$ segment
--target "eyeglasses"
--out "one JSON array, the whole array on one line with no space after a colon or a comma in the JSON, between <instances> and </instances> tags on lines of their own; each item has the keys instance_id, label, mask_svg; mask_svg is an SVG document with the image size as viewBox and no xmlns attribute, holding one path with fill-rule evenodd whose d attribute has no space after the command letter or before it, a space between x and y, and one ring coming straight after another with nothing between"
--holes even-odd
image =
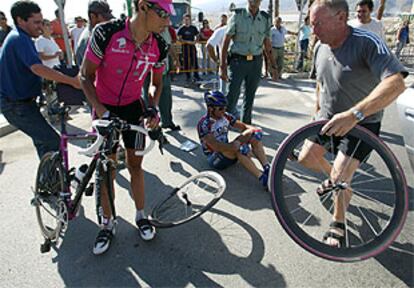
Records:
<instances>
[{"instance_id":1,"label":"eyeglasses","mask_svg":"<svg viewBox=\"0 0 414 288\"><path fill-rule=\"evenodd\" d=\"M170 17L170 14L166 11L165 10L158 7L153 3L149 2L147 2L147 6L152 10L160 17L164 19L166 19Z\"/></svg>"}]
</instances>

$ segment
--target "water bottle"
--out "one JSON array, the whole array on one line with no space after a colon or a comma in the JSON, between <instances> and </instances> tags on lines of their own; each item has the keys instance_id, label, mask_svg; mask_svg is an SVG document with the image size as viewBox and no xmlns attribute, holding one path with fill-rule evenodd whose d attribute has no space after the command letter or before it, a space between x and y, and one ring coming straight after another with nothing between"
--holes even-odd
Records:
<instances>
[{"instance_id":1,"label":"water bottle","mask_svg":"<svg viewBox=\"0 0 414 288\"><path fill-rule=\"evenodd\" d=\"M81 182L88 168L88 165L86 164L84 164L82 165L76 169L74 176L71 182L71 184L72 188L76 190L78 186Z\"/></svg>"},{"instance_id":2,"label":"water bottle","mask_svg":"<svg viewBox=\"0 0 414 288\"><path fill-rule=\"evenodd\" d=\"M248 144L244 144L240 146L239 150L243 155L247 155L250 151L250 146Z\"/></svg>"}]
</instances>

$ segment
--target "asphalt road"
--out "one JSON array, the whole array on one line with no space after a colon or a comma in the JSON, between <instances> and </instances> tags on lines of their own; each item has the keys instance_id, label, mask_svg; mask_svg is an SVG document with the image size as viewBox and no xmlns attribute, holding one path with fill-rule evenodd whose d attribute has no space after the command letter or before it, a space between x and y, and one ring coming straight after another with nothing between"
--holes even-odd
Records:
<instances>
[{"instance_id":1,"label":"asphalt road","mask_svg":"<svg viewBox=\"0 0 414 288\"><path fill-rule=\"evenodd\" d=\"M176 228L158 230L156 240L145 244L139 237L134 224L134 209L128 190L128 173L124 169L116 176L117 194L116 205L119 216L118 232L112 248L105 255L97 257L92 254L92 247L98 228L96 221L93 197L85 198L80 216L70 223L64 239L57 249L47 254L40 254L39 247L42 239L37 224L34 211L30 204L38 160L30 140L19 131L0 138L0 215L2 231L0 250L0 287L83 287L90 286L127 287L195 287L280 287L284 286L301 287L394 287L413 286L414 236L413 192L414 178L404 149L395 107L391 106L386 112L382 135L400 161L406 174L410 190L410 212L403 231L391 248L374 258L362 262L344 264L327 261L313 256L294 243L284 232L274 215L271 205L269 193L262 190L258 182L238 165L221 172L228 187L223 197L211 212L206 213L202 218ZM174 85L174 119L183 128L182 132L168 133L171 144L166 147L163 157L155 148L144 161L148 209L152 207L161 195L190 176L208 168L199 148L189 153L179 149L180 144L187 140L197 141L195 125L205 110L201 91ZM278 145L288 134L309 121L314 103L311 83L304 80L286 80L280 83L263 82L257 94L254 112L254 123L265 130L264 143L269 160L274 156ZM74 129L89 130L90 120L82 108L70 114L73 119L68 124ZM89 161L75 153L83 143L73 143L70 147L71 164L77 165Z\"/></svg>"}]
</instances>

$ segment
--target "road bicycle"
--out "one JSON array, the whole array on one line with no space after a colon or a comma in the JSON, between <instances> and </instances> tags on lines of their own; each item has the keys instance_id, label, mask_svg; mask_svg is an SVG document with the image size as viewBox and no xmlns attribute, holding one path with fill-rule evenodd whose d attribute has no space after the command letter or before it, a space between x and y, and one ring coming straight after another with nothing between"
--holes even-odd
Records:
<instances>
[{"instance_id":1,"label":"road bicycle","mask_svg":"<svg viewBox=\"0 0 414 288\"><path fill-rule=\"evenodd\" d=\"M135 152L140 156L148 153L155 145L155 141L158 141L161 152L164 139L161 129L150 131L141 126L129 124L117 118L112 118L107 120L94 120L92 124L97 136L95 141L89 148L80 150L80 154L92 157L90 164L83 171L84 175L77 186L73 194L70 185L75 176L72 169L68 169L67 149L63 149L59 152L49 153L42 158L38 167L32 204L35 208L37 219L44 241L40 248L42 253L50 251L52 244L57 245L60 238L62 238L70 220L75 218L80 208L83 195L89 196L95 193L96 211L99 225L102 223L103 211L101 204L101 187L102 183L106 184L112 214L116 224L116 213L114 204L113 191L112 172L115 168L115 162L109 157L117 143L116 134L129 130L137 132L137 141L143 140L143 149ZM158 228L172 227L186 223L198 217L211 208L218 202L225 190L226 186L224 179L217 173L210 171L205 171L191 177L173 190L156 204L150 213L149 222ZM62 106L58 113L65 113L66 106ZM68 135L64 134L61 141L66 141ZM94 175L95 183L89 183ZM62 133L66 131L63 126Z\"/></svg>"},{"instance_id":2,"label":"road bicycle","mask_svg":"<svg viewBox=\"0 0 414 288\"><path fill-rule=\"evenodd\" d=\"M356 149L362 144L367 144L372 148L372 152L361 162L350 183L341 180L331 184L325 195L319 196L316 192L319 186L329 178L329 173L316 172L305 167L300 158L300 152L306 140L319 135L322 127L326 124L328 120L322 120L308 124L294 132L281 143L272 162L269 183L269 188L272 194L272 202L275 213L280 223L289 236L303 248L317 256L333 261L348 262L363 260L377 255L389 247L399 234L403 227L408 211L408 189L403 171L397 159L390 149L380 138L368 130L358 125L351 130L348 135L355 137L358 141L354 151L349 156L353 157ZM345 212L344 246L338 248L330 246L323 241L322 236L329 228L336 199L347 190L352 192L352 197L349 205ZM325 146L326 152L324 158L331 166L338 153L334 143L337 139L333 137L324 136L329 138ZM316 165L323 171L321 161L313 156ZM345 166L350 165L347 161Z\"/></svg>"}]
</instances>

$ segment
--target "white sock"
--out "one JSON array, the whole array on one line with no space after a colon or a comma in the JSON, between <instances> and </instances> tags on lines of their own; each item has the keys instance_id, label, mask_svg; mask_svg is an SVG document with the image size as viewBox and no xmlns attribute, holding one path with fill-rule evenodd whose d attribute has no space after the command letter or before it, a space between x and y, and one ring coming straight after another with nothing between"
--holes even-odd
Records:
<instances>
[{"instance_id":1,"label":"white sock","mask_svg":"<svg viewBox=\"0 0 414 288\"><path fill-rule=\"evenodd\" d=\"M137 210L136 212L136 216L135 218L136 222L144 218L145 218L144 209L140 210Z\"/></svg>"},{"instance_id":2,"label":"white sock","mask_svg":"<svg viewBox=\"0 0 414 288\"><path fill-rule=\"evenodd\" d=\"M103 228L108 230L112 230L114 224L113 223L113 219L112 217L110 218L103 217L102 222L102 226Z\"/></svg>"}]
</instances>

